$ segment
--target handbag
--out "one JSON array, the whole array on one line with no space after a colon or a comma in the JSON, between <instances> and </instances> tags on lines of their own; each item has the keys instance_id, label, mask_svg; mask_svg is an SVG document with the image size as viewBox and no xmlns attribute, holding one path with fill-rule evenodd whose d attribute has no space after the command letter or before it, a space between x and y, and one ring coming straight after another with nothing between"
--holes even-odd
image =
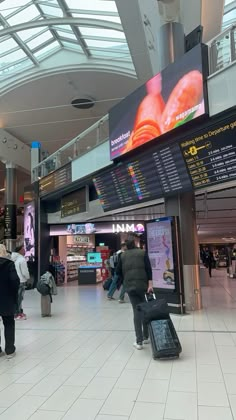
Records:
<instances>
[{"instance_id":1,"label":"handbag","mask_svg":"<svg viewBox=\"0 0 236 420\"><path fill-rule=\"evenodd\" d=\"M163 319L169 319L169 313L170 313L168 305L165 299L161 299L157 300L155 294L151 294L151 297L150 295L146 295L146 302L137 305L137 310L141 312L142 312L143 321L146 323L150 323L151 321Z\"/></svg>"}]
</instances>

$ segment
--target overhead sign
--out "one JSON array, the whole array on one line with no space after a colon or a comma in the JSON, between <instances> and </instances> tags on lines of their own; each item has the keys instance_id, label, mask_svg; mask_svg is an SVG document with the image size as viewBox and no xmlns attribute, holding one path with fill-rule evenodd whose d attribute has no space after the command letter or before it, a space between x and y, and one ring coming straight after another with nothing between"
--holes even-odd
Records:
<instances>
[{"instance_id":1,"label":"overhead sign","mask_svg":"<svg viewBox=\"0 0 236 420\"><path fill-rule=\"evenodd\" d=\"M184 159L186 163L194 189L196 189L211 185L230 181L236 179L236 117L229 118L222 123L217 123L206 128L193 137L181 142L180 145Z\"/></svg>"},{"instance_id":2,"label":"overhead sign","mask_svg":"<svg viewBox=\"0 0 236 420\"><path fill-rule=\"evenodd\" d=\"M67 185L72 182L71 169L71 163L68 164L44 177L39 181L39 192L40 196L42 196L61 188Z\"/></svg>"},{"instance_id":3,"label":"overhead sign","mask_svg":"<svg viewBox=\"0 0 236 420\"><path fill-rule=\"evenodd\" d=\"M78 190L63 197L62 196L61 203L61 217L63 218L71 216L75 214L83 213L87 211L88 195L88 189L85 187Z\"/></svg>"},{"instance_id":4,"label":"overhead sign","mask_svg":"<svg viewBox=\"0 0 236 420\"><path fill-rule=\"evenodd\" d=\"M4 239L16 239L17 237L17 206L13 204L8 204L10 205L5 205L4 210Z\"/></svg>"},{"instance_id":5,"label":"overhead sign","mask_svg":"<svg viewBox=\"0 0 236 420\"><path fill-rule=\"evenodd\" d=\"M144 225L139 223L140 224L131 223L133 224L125 223L121 223L123 224L117 223L115 224L113 224L112 227L113 233L127 233L131 232L136 233L143 233L144 231Z\"/></svg>"}]
</instances>

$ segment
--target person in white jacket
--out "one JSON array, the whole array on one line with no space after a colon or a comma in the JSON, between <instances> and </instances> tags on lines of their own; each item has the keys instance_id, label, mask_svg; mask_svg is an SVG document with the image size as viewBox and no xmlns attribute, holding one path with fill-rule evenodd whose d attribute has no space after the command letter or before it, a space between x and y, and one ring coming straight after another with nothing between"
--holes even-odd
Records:
<instances>
[{"instance_id":1,"label":"person in white jacket","mask_svg":"<svg viewBox=\"0 0 236 420\"><path fill-rule=\"evenodd\" d=\"M24 246L22 245L23 246L18 246L12 254L11 256L12 260L15 264L16 271L18 276L20 280L20 284L18 292L18 301L17 305L16 316L15 315L16 320L24 320L28 319L24 312L22 306L23 298L24 300L25 287L30 277L26 260L24 256L25 254Z\"/></svg>"}]
</instances>

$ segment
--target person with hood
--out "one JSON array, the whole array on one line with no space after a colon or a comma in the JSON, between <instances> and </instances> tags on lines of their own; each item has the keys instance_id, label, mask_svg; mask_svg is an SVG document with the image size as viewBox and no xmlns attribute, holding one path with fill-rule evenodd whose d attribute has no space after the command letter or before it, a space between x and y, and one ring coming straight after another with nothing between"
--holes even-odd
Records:
<instances>
[{"instance_id":1,"label":"person with hood","mask_svg":"<svg viewBox=\"0 0 236 420\"><path fill-rule=\"evenodd\" d=\"M18 292L20 281L16 271L14 263L8 258L5 246L0 244L0 306L0 315L3 321L4 328L5 342L5 350L8 360L15 356L15 319L14 321L15 308L17 304ZM1 347L0 348L0 355L4 354L3 353Z\"/></svg>"},{"instance_id":2,"label":"person with hood","mask_svg":"<svg viewBox=\"0 0 236 420\"><path fill-rule=\"evenodd\" d=\"M49 265L48 269L40 278L37 285L37 289L38 291L41 295L41 316L44 317L51 317L51 310L52 296L58 295L57 294L57 289L55 281L55 268L51 265Z\"/></svg>"},{"instance_id":3,"label":"person with hood","mask_svg":"<svg viewBox=\"0 0 236 420\"><path fill-rule=\"evenodd\" d=\"M18 300L16 312L16 320L25 320L28 318L27 317L24 312L22 307L22 303L24 298L25 288L30 278L30 276L26 260L24 256L25 254L24 246L22 245L16 248L11 257L13 262L15 263L15 266L17 274L20 280L20 286L18 292Z\"/></svg>"}]
</instances>

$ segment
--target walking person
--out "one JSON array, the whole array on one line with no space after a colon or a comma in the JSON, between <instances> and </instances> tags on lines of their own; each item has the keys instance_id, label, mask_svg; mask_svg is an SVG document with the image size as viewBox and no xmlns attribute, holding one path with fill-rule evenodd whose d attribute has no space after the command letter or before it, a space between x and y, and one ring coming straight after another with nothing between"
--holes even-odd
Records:
<instances>
[{"instance_id":1,"label":"walking person","mask_svg":"<svg viewBox=\"0 0 236 420\"><path fill-rule=\"evenodd\" d=\"M132 239L126 242L127 250L122 254L118 264L116 272L123 278L124 288L128 295L133 308L134 320L134 325L136 337L136 342L134 343L134 347L139 350L143 349L143 344L147 344L149 341L148 327L142 320L141 312L137 310L137 305L141 303L145 302L145 294L153 291L152 272L150 261L146 251L140 249L135 246L135 241Z\"/></svg>"},{"instance_id":2,"label":"walking person","mask_svg":"<svg viewBox=\"0 0 236 420\"><path fill-rule=\"evenodd\" d=\"M207 248L205 252L205 264L208 269L210 278L212 277L212 269L214 266L214 257L212 251L211 251Z\"/></svg>"},{"instance_id":3,"label":"walking person","mask_svg":"<svg viewBox=\"0 0 236 420\"><path fill-rule=\"evenodd\" d=\"M126 251L126 244L125 242L121 244L121 249L117 252L115 254L115 251L110 259L110 267L112 263L113 268L112 266L111 269L111 273L113 273L112 278L112 282L109 289L108 294L107 296L108 300L114 300L113 296L118 286L119 277L116 271L121 254Z\"/></svg>"},{"instance_id":4,"label":"walking person","mask_svg":"<svg viewBox=\"0 0 236 420\"><path fill-rule=\"evenodd\" d=\"M18 276L20 280L20 286L18 292L18 300L15 318L17 319L15 320L26 320L27 318L23 310L22 304L24 297L26 285L30 278L29 270L28 269L27 262L24 256L25 254L25 250L23 244L15 249L15 253L14 251L11 256L12 260L15 264L16 271Z\"/></svg>"},{"instance_id":5,"label":"walking person","mask_svg":"<svg viewBox=\"0 0 236 420\"><path fill-rule=\"evenodd\" d=\"M8 360L15 356L15 322L14 318L15 310L17 304L18 294L18 290L20 283L20 281L16 271L14 263L8 258L6 249L4 245L0 245L0 315L3 321L4 328L5 342L5 350ZM0 355L4 354L3 353L1 347L0 348Z\"/></svg>"}]
</instances>

